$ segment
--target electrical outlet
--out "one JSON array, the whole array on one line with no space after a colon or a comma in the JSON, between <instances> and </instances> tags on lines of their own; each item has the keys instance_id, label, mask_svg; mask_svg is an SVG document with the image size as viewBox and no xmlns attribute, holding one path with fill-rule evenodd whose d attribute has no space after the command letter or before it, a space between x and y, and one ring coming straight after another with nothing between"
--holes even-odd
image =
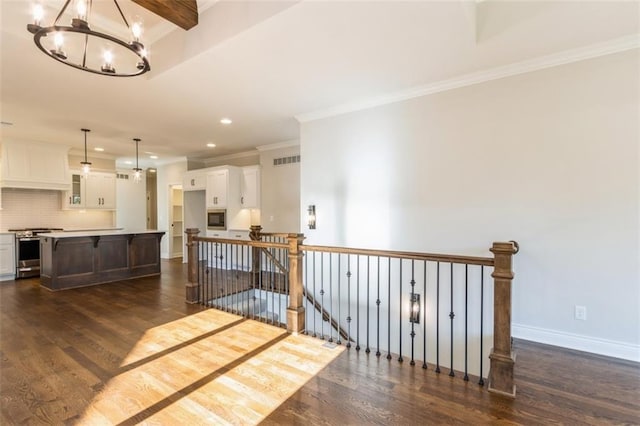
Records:
<instances>
[{"instance_id":1,"label":"electrical outlet","mask_svg":"<svg viewBox=\"0 0 640 426\"><path fill-rule=\"evenodd\" d=\"M585 306L581 306L577 305L575 307L575 319L577 320L581 320L585 321L587 318L587 311Z\"/></svg>"}]
</instances>

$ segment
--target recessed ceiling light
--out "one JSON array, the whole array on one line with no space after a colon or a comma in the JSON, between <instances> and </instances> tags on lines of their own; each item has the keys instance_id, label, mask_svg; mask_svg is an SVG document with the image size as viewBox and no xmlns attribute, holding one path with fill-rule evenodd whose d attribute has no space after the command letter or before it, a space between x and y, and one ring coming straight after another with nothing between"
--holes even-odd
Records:
<instances>
[{"instance_id":1,"label":"recessed ceiling light","mask_svg":"<svg viewBox=\"0 0 640 426\"><path fill-rule=\"evenodd\" d=\"M94 150L99 152L103 152L104 150L104 148L99 147L95 147Z\"/></svg>"},{"instance_id":2,"label":"recessed ceiling light","mask_svg":"<svg viewBox=\"0 0 640 426\"><path fill-rule=\"evenodd\" d=\"M227 117L223 118L220 121L221 124L228 125L232 123L232 120L229 118L225 118Z\"/></svg>"},{"instance_id":3,"label":"recessed ceiling light","mask_svg":"<svg viewBox=\"0 0 640 426\"><path fill-rule=\"evenodd\" d=\"M131 161L125 161L125 164L130 165L134 163Z\"/></svg>"},{"instance_id":4,"label":"recessed ceiling light","mask_svg":"<svg viewBox=\"0 0 640 426\"><path fill-rule=\"evenodd\" d=\"M216 144L212 143L207 143L207 145L206 146L210 148L212 148L216 147Z\"/></svg>"},{"instance_id":5,"label":"recessed ceiling light","mask_svg":"<svg viewBox=\"0 0 640 426\"><path fill-rule=\"evenodd\" d=\"M156 155L150 155L150 158L153 159L158 159L158 156Z\"/></svg>"},{"instance_id":6,"label":"recessed ceiling light","mask_svg":"<svg viewBox=\"0 0 640 426\"><path fill-rule=\"evenodd\" d=\"M147 170L151 173L156 173L156 169L150 168Z\"/></svg>"}]
</instances>

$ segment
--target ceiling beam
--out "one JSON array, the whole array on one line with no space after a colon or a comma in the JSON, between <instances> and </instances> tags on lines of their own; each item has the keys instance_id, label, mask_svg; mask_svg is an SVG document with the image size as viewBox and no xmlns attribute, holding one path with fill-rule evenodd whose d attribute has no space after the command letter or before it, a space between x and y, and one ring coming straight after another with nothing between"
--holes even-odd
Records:
<instances>
[{"instance_id":1,"label":"ceiling beam","mask_svg":"<svg viewBox=\"0 0 640 426\"><path fill-rule=\"evenodd\" d=\"M198 24L198 12L196 0L132 0L133 2L165 19L186 30L188 30Z\"/></svg>"}]
</instances>

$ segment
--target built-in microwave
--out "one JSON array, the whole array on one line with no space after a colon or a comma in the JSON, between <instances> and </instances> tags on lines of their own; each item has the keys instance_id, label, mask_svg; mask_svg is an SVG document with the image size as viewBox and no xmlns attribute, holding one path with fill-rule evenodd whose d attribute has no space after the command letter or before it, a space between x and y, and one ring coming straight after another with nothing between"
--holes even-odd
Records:
<instances>
[{"instance_id":1,"label":"built-in microwave","mask_svg":"<svg viewBox=\"0 0 640 426\"><path fill-rule=\"evenodd\" d=\"M226 217L226 209L208 209L207 212L207 229L212 230L227 230Z\"/></svg>"}]
</instances>

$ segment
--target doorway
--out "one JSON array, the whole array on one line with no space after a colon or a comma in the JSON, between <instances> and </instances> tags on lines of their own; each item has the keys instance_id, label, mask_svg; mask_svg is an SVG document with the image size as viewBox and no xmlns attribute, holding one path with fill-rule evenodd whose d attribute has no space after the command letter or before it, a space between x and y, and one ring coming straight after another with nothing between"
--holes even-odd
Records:
<instances>
[{"instance_id":1,"label":"doorway","mask_svg":"<svg viewBox=\"0 0 640 426\"><path fill-rule=\"evenodd\" d=\"M183 223L183 194L182 185L170 185L169 221L171 225L171 237L169 240L170 247L169 248L170 258L183 257L184 228Z\"/></svg>"},{"instance_id":2,"label":"doorway","mask_svg":"<svg viewBox=\"0 0 640 426\"><path fill-rule=\"evenodd\" d=\"M157 230L157 184L156 169L148 168L146 175L146 215L147 229L152 230Z\"/></svg>"}]
</instances>

